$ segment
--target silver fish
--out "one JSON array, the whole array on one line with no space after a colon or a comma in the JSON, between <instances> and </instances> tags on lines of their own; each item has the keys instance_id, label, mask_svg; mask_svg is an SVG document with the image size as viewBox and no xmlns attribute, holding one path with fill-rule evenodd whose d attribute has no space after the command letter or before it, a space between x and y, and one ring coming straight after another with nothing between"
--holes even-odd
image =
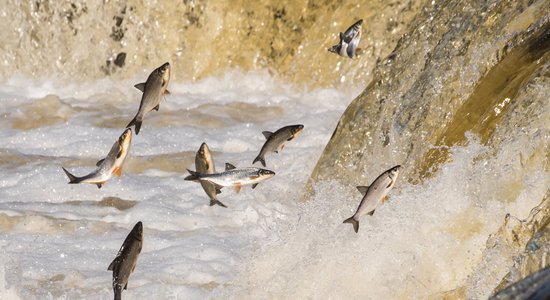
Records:
<instances>
[{"instance_id":1,"label":"silver fish","mask_svg":"<svg viewBox=\"0 0 550 300\"><path fill-rule=\"evenodd\" d=\"M262 147L258 156L254 159L253 164L260 161L263 166L266 167L265 158L265 154L272 152L279 153L277 152L283 150L287 141L290 141L297 137L300 134L304 127L303 125L290 125L279 129L273 133L269 131L263 131L262 134L266 137L266 141Z\"/></svg>"},{"instance_id":2,"label":"silver fish","mask_svg":"<svg viewBox=\"0 0 550 300\"><path fill-rule=\"evenodd\" d=\"M123 289L127 289L129 276L134 272L143 244L143 227L141 221L136 223L136 224L124 241L115 258L108 267L108 271L113 271L113 276L112 283L114 294L114 300L121 300L121 294Z\"/></svg>"},{"instance_id":3,"label":"silver fish","mask_svg":"<svg viewBox=\"0 0 550 300\"><path fill-rule=\"evenodd\" d=\"M354 58L358 49L357 47L359 43L361 36L361 27L364 20L360 19L347 29L344 33L340 32L339 36L340 40L339 44L333 46L328 49L329 52L335 53L341 56L345 57Z\"/></svg>"},{"instance_id":4,"label":"silver fish","mask_svg":"<svg viewBox=\"0 0 550 300\"><path fill-rule=\"evenodd\" d=\"M359 218L365 214L372 215L378 206L386 201L388 192L393 188L399 173L401 166L397 165L381 174L374 180L370 186L357 186L357 189L364 195L356 212L353 216L345 220L343 223L352 223L355 232L357 233L359 229Z\"/></svg>"},{"instance_id":5,"label":"silver fish","mask_svg":"<svg viewBox=\"0 0 550 300\"><path fill-rule=\"evenodd\" d=\"M87 183L96 184L99 189L100 187L114 175L121 176L122 172L122 167L128 155L131 143L132 136L132 132L130 128L126 128L125 130L119 138L114 144L106 157L96 163L97 169L90 174L80 177L75 176L62 167L63 170L70 180L68 184Z\"/></svg>"},{"instance_id":6,"label":"silver fish","mask_svg":"<svg viewBox=\"0 0 550 300\"><path fill-rule=\"evenodd\" d=\"M195 166L198 173L210 174L215 173L215 167L211 153L207 144L203 142L196 154L195 161ZM218 200L217 199L217 194L221 193L221 190L212 183L208 181L199 181L202 187L210 199L210 206L219 205L223 207L228 207Z\"/></svg>"},{"instance_id":7,"label":"silver fish","mask_svg":"<svg viewBox=\"0 0 550 300\"><path fill-rule=\"evenodd\" d=\"M170 79L171 67L170 69L170 64L167 62L153 71L147 78L146 82L137 84L134 86L138 89L143 92L138 112L134 118L126 127L135 126L136 135L139 133L144 116L153 109L157 111L159 110L160 103L162 96L171 93L166 89Z\"/></svg>"},{"instance_id":8,"label":"silver fish","mask_svg":"<svg viewBox=\"0 0 550 300\"><path fill-rule=\"evenodd\" d=\"M188 171L191 175L187 176L184 180L195 181L207 181L213 183L219 190L223 187L234 187L236 192L238 193L243 185L252 185L252 188L255 188L259 182L273 177L275 173L269 170L251 167L238 169L234 166L232 164L226 163L226 168L224 172L220 173L207 174L195 172L188 169Z\"/></svg>"}]
</instances>

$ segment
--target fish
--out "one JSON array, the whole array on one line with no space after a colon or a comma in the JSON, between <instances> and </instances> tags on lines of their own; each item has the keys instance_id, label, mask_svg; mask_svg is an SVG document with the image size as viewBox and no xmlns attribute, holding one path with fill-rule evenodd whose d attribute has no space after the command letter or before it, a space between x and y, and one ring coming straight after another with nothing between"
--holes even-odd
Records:
<instances>
[{"instance_id":1,"label":"fish","mask_svg":"<svg viewBox=\"0 0 550 300\"><path fill-rule=\"evenodd\" d=\"M278 153L278 151L282 151L285 147L285 143L294 139L301 133L304 127L303 125L290 125L281 128L274 132L266 131L261 132L266 137L266 141L262 147L258 156L254 159L252 164L254 164L259 161L260 161L264 168L265 166L266 168L265 157L266 154L272 152Z\"/></svg>"},{"instance_id":2,"label":"fish","mask_svg":"<svg viewBox=\"0 0 550 300\"><path fill-rule=\"evenodd\" d=\"M546 267L534 273L498 292L489 298L489 300L504 300L527 299L537 300L550 299L550 267Z\"/></svg>"},{"instance_id":3,"label":"fish","mask_svg":"<svg viewBox=\"0 0 550 300\"><path fill-rule=\"evenodd\" d=\"M114 293L114 300L121 300L121 294L123 289L126 290L128 286L128 281L129 277L135 270L137 263L143 244L143 226L141 220L135 224L135 225L124 241L116 256L109 266L107 270L113 272L112 284Z\"/></svg>"},{"instance_id":4,"label":"fish","mask_svg":"<svg viewBox=\"0 0 550 300\"><path fill-rule=\"evenodd\" d=\"M192 174L184 178L184 180L193 181L206 181L212 183L219 189L226 187L234 187L235 191L238 193L243 185L252 185L253 190L261 181L271 178L276 174L270 170L251 167L238 169L233 165L229 163L226 163L225 172L208 174L196 172L188 169L188 173Z\"/></svg>"},{"instance_id":5,"label":"fish","mask_svg":"<svg viewBox=\"0 0 550 300\"><path fill-rule=\"evenodd\" d=\"M96 184L98 188L101 188L107 181L113 177L113 175L121 176L122 172L122 167L128 155L130 148L132 137L132 129L127 128L113 145L105 158L100 160L96 163L97 169L87 175L80 177L75 176L63 167L62 168L69 179L69 184L87 183Z\"/></svg>"},{"instance_id":6,"label":"fish","mask_svg":"<svg viewBox=\"0 0 550 300\"><path fill-rule=\"evenodd\" d=\"M354 58L359 50L358 46L361 36L361 28L363 21L361 18L348 28L344 33L340 32L339 36L340 40L338 44L328 48L329 52L335 53L343 57Z\"/></svg>"},{"instance_id":7,"label":"fish","mask_svg":"<svg viewBox=\"0 0 550 300\"><path fill-rule=\"evenodd\" d=\"M370 186L357 186L358 191L364 195L355 214L351 217L343 221L343 223L351 223L355 232L357 233L359 229L359 218L366 214L373 215L378 206L386 201L388 192L393 188L398 177L401 166L397 165L386 171L377 177Z\"/></svg>"},{"instance_id":8,"label":"fish","mask_svg":"<svg viewBox=\"0 0 550 300\"><path fill-rule=\"evenodd\" d=\"M211 153L207 144L203 142L196 154L195 161L195 167L197 172L206 174L210 174L215 173L215 167ZM226 208L228 207L217 199L217 194L221 193L221 189L217 188L214 184L208 181L199 181L202 187L210 199L210 206L218 205Z\"/></svg>"},{"instance_id":9,"label":"fish","mask_svg":"<svg viewBox=\"0 0 550 300\"><path fill-rule=\"evenodd\" d=\"M137 113L130 123L126 127L135 126L136 135L139 134L143 119L147 113L153 110L159 111L159 109L162 96L170 94L167 88L170 78L171 69L170 64L167 62L152 72L144 83L140 83L135 85L136 88L143 92L139 108Z\"/></svg>"}]
</instances>

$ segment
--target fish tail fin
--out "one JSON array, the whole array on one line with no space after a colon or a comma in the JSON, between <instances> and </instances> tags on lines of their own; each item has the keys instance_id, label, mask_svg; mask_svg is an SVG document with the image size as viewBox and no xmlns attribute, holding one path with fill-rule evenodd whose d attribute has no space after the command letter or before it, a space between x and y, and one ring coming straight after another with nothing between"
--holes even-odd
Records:
<instances>
[{"instance_id":1,"label":"fish tail fin","mask_svg":"<svg viewBox=\"0 0 550 300\"><path fill-rule=\"evenodd\" d=\"M69 184L76 184L81 182L81 178L79 178L75 176L69 172L64 168L62 167L63 170L69 179Z\"/></svg>"},{"instance_id":2,"label":"fish tail fin","mask_svg":"<svg viewBox=\"0 0 550 300\"><path fill-rule=\"evenodd\" d=\"M258 155L254 160L252 164L254 164L258 161L260 161L264 168L265 166L266 168L266 165L264 157L260 155Z\"/></svg>"},{"instance_id":3,"label":"fish tail fin","mask_svg":"<svg viewBox=\"0 0 550 300\"><path fill-rule=\"evenodd\" d=\"M122 298L121 299L122 287L120 285L116 285L116 287L114 289L114 300L121 300Z\"/></svg>"},{"instance_id":4,"label":"fish tail fin","mask_svg":"<svg viewBox=\"0 0 550 300\"><path fill-rule=\"evenodd\" d=\"M343 223L351 223L353 226L354 231L357 233L359 229L359 222L356 220L355 220L353 216L343 221Z\"/></svg>"},{"instance_id":5,"label":"fish tail fin","mask_svg":"<svg viewBox=\"0 0 550 300\"><path fill-rule=\"evenodd\" d=\"M189 175L188 176L184 178L184 180L191 181L199 181L199 173L194 171L192 171L188 169L186 170L191 174Z\"/></svg>"},{"instance_id":6,"label":"fish tail fin","mask_svg":"<svg viewBox=\"0 0 550 300\"><path fill-rule=\"evenodd\" d=\"M227 208L227 206L218 200L216 199L211 199L210 202L210 206L212 206L216 205L216 204L225 208Z\"/></svg>"},{"instance_id":7,"label":"fish tail fin","mask_svg":"<svg viewBox=\"0 0 550 300\"><path fill-rule=\"evenodd\" d=\"M137 117L139 116L137 114L130 122L126 127L126 128L130 128L130 127L135 125L135 129L136 135L139 134L140 129L142 124L142 119Z\"/></svg>"}]
</instances>

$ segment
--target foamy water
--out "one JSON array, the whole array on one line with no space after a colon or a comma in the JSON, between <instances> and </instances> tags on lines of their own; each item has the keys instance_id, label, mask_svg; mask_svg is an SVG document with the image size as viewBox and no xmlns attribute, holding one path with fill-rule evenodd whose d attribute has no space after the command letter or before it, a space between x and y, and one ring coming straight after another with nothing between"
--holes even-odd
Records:
<instances>
[{"instance_id":1,"label":"foamy water","mask_svg":"<svg viewBox=\"0 0 550 300\"><path fill-rule=\"evenodd\" d=\"M411 185L400 178L390 194L390 200L371 217L362 217L358 235L344 220L353 214L361 198L354 186L367 185L386 169L401 162L387 160L385 169L371 169L367 182L338 183L329 181L317 183L315 197L304 203L299 202L305 183L345 108L361 89L305 89L281 82L262 72L244 73L233 71L198 82L171 82L168 89L173 93L161 104L159 112L152 112L146 117L140 134L134 138L123 176L114 178L100 189L93 185L69 185L61 166L80 176L94 169L96 160L104 157L138 108L140 93L131 86L145 78L146 74L131 82L99 81L93 84L64 86L51 82L30 84L23 79L15 79L1 86L0 210L0 299L112 299L111 274L107 269L127 234L138 220L144 223L144 245L138 266L122 296L127 299L282 298L424 298L434 293L451 289L463 283L479 261L488 236L500 226L507 212L524 219L546 191L549 181L548 174L541 168L522 169L521 142L504 144L496 155L485 155L488 150L471 135L467 146L452 148L452 158L435 177L419 185ZM194 169L194 155L202 142L208 143L219 171L226 161L238 166L249 166L264 142L261 132L299 123L306 125L304 132L281 152L266 156L268 168L276 172L276 176L253 189L246 187L238 194L226 187L218 198L230 208L208 206L209 200L199 184L185 181L186 168ZM485 297L491 292L493 281L475 287L476 296Z\"/></svg>"},{"instance_id":2,"label":"foamy water","mask_svg":"<svg viewBox=\"0 0 550 300\"><path fill-rule=\"evenodd\" d=\"M106 270L129 231L138 220L144 223L144 245L138 266L122 296L128 299L200 299L225 288L226 284L240 276L240 268L267 236L272 239L276 223L294 216L302 189L344 109L360 90L327 89L307 90L281 83L262 72L245 74L236 71L195 83L169 83L171 94L161 104L160 111L148 115L138 136L134 136L128 160L121 177L112 179L101 189L89 184L69 185L61 166L80 176L94 170L96 160L104 157L139 107L140 92L132 87L136 82L115 82L104 80L92 84L63 86L52 82L28 84L24 79L15 79L0 87L2 108L0 192L1 260L4 266L1 271L0 297L12 299L108 299L112 297L111 273ZM199 184L183 180L187 168L194 169L194 155L203 141L209 144L218 170L228 161L237 166L249 166L264 142L262 131L297 123L305 124L305 131L295 141L289 142L283 152L266 156L268 167L278 175L253 189L246 187L238 194L226 187L218 198L230 208L208 207L209 200Z\"/></svg>"}]
</instances>

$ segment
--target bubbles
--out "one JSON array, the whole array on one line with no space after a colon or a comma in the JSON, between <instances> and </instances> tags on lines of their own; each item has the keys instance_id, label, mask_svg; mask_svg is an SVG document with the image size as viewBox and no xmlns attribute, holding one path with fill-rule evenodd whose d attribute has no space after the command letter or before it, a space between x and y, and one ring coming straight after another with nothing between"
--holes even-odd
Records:
<instances>
[{"instance_id":1,"label":"bubbles","mask_svg":"<svg viewBox=\"0 0 550 300\"><path fill-rule=\"evenodd\" d=\"M269 246L253 254L252 259L243 267L244 275L235 280L234 286L238 287L225 294L258 298L266 297L283 298L288 296L286 287L291 287L292 295L299 298L347 297L351 298L367 294L374 299L407 297L426 298L459 287L476 268L486 244L487 238L497 230L504 220L506 214L525 215L543 196L550 177L541 170L527 172L533 176L509 177L506 171L501 171L507 163L505 151L491 159L479 160L489 149L481 145L478 139L469 134L469 146L451 148L452 161L444 165L435 177L419 185L413 185L399 180L390 194L390 200L376 210L374 216L366 216L361 219L359 233L354 232L349 224L342 224L343 220L351 216L361 200L361 196L353 187L359 183L341 184L329 181L318 182L315 186L315 197L298 206L298 210L290 214L299 218L289 218L289 223L277 222L275 226L285 228L281 234L283 240L276 240L267 235ZM502 190L512 185L521 195ZM250 287L245 282L253 282L262 289ZM375 178L373 173L366 182L370 182ZM480 297L488 297L485 291ZM507 262L499 261L504 267Z\"/></svg>"},{"instance_id":2,"label":"bubbles","mask_svg":"<svg viewBox=\"0 0 550 300\"><path fill-rule=\"evenodd\" d=\"M5 237L0 242L7 259L22 272L12 274L1 281L26 298L48 298L50 294L58 298L108 298L112 296L110 273L105 271L134 223L143 220L145 236L144 246L136 271L132 275L126 297L177 298L207 298L239 274L239 266L250 258L251 251L264 247L266 239L286 239L286 220L296 220L297 201L312 169L342 112L359 89L299 89L264 72L230 71L218 77L210 77L198 82L171 82L169 87L172 93L161 105L160 111L147 116L139 136L133 138L131 151L121 177L113 178L100 189L93 185L68 185L61 165L80 175L94 168L96 162L106 154L126 124L137 107L133 85L135 81L100 81L86 85L57 86L52 80L32 85L22 77L7 85L0 85L0 98L7 99L0 112L21 111L20 120L32 110L49 117L53 114L65 118L64 122L41 123L28 128L13 128L9 122L0 123L5 150L0 150L0 226ZM194 169L194 155L203 140L209 144L219 171L227 161L242 167L249 167L265 140L260 132L295 123L305 124L305 130L296 140L288 143L284 150L267 156L267 165L278 175L254 188L244 187L239 194L226 187L218 197L228 208L210 207L208 198L198 183L184 181L187 168ZM215 126L203 127L200 120L223 120ZM115 117L121 118L109 126L104 125ZM57 274L65 274L65 278L51 279ZM0 289L0 298L4 298L5 290Z\"/></svg>"}]
</instances>

